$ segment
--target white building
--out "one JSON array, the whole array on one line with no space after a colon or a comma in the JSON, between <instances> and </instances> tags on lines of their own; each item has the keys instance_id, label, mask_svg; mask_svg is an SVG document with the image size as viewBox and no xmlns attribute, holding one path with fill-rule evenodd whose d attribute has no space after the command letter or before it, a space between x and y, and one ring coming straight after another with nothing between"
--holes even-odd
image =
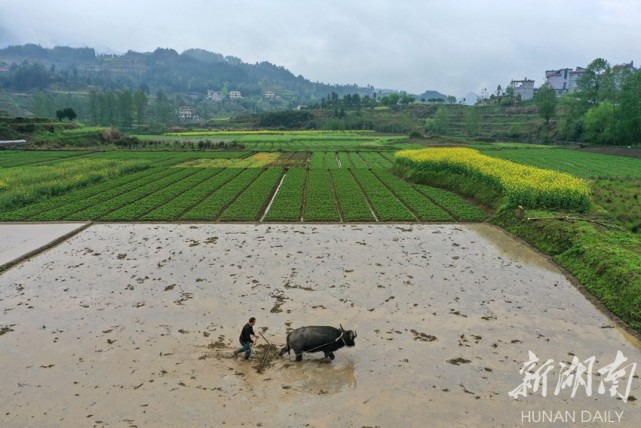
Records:
<instances>
[{"instance_id":1,"label":"white building","mask_svg":"<svg viewBox=\"0 0 641 428\"><path fill-rule=\"evenodd\" d=\"M511 80L510 86L513 90L513 97L515 98L519 96L522 101L533 99L534 95L534 80L529 80L527 77L522 80Z\"/></svg>"},{"instance_id":2,"label":"white building","mask_svg":"<svg viewBox=\"0 0 641 428\"><path fill-rule=\"evenodd\" d=\"M232 99L238 99L242 98L241 93L240 91L229 91L229 98Z\"/></svg>"},{"instance_id":3,"label":"white building","mask_svg":"<svg viewBox=\"0 0 641 428\"><path fill-rule=\"evenodd\" d=\"M181 106L179 110L179 116L181 120L188 120L192 119L193 115L191 108L188 106Z\"/></svg>"},{"instance_id":4,"label":"white building","mask_svg":"<svg viewBox=\"0 0 641 428\"><path fill-rule=\"evenodd\" d=\"M578 66L574 69L566 68L555 70L546 70L546 83L556 90L557 95L575 91L577 88L577 81L582 76L586 69Z\"/></svg>"},{"instance_id":5,"label":"white building","mask_svg":"<svg viewBox=\"0 0 641 428\"><path fill-rule=\"evenodd\" d=\"M263 95L264 98L267 99L274 99L276 95L273 91L266 91Z\"/></svg>"},{"instance_id":6,"label":"white building","mask_svg":"<svg viewBox=\"0 0 641 428\"><path fill-rule=\"evenodd\" d=\"M223 96L222 92L218 91L208 90L207 95L207 99L218 102L218 101L222 101L224 97Z\"/></svg>"}]
</instances>

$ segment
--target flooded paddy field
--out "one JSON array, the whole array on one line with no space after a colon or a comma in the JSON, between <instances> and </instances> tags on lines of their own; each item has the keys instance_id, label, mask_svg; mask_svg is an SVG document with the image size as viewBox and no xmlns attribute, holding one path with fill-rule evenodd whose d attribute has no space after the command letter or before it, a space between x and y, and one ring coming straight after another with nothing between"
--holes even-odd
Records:
<instances>
[{"instance_id":1,"label":"flooded paddy field","mask_svg":"<svg viewBox=\"0 0 641 428\"><path fill-rule=\"evenodd\" d=\"M56 246L0 274L0 358L3 386L0 390L0 426L231 426L296 427L497 426L585 424L592 426L636 426L641 418L639 373L630 364L641 363L640 344L594 307L555 265L500 230L488 225L383 225L95 224ZM287 331L305 325L342 325L357 332L356 347L339 349L332 363L318 354L305 354L301 363L293 355L262 360L267 346L262 338L250 361L232 358L241 328L251 315L257 318L256 328L275 346L283 346ZM615 381L606 376L619 351L627 359ZM540 360L522 372L532 353ZM524 386L528 373L540 376ZM574 356L581 364L571 369Z\"/></svg>"}]
</instances>

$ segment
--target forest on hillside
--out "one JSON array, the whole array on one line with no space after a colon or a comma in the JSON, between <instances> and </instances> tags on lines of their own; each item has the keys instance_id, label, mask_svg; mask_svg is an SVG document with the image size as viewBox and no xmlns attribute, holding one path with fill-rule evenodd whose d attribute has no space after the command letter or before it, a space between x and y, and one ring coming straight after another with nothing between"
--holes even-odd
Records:
<instances>
[{"instance_id":1,"label":"forest on hillside","mask_svg":"<svg viewBox=\"0 0 641 428\"><path fill-rule=\"evenodd\" d=\"M64 47L46 48L31 44L21 46L10 46L0 50L0 88L8 93L28 94L27 98L16 99L15 104L38 116L54 117L56 109L70 107L78 111L80 120L91 119L89 94L94 93L127 98L141 91L150 100L170 101L172 110L184 105L191 106L200 117L229 116L244 112L257 112L287 109L318 102L333 93L341 96L347 94L372 95L376 92L372 86L334 85L310 81L302 76L296 76L284 67L265 62L249 64L238 58L193 48L180 53L172 49L159 48L152 52L130 52L120 55L97 54L93 48L78 48Z\"/></svg>"}]
</instances>

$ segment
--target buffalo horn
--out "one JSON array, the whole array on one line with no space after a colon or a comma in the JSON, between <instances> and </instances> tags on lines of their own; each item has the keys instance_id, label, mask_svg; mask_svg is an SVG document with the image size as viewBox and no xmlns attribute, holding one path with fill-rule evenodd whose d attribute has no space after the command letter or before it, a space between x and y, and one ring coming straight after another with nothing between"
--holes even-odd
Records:
<instances>
[{"instance_id":1,"label":"buffalo horn","mask_svg":"<svg viewBox=\"0 0 641 428\"><path fill-rule=\"evenodd\" d=\"M353 338L355 339L357 337L357 333L358 332L354 331L354 335Z\"/></svg>"},{"instance_id":2,"label":"buffalo horn","mask_svg":"<svg viewBox=\"0 0 641 428\"><path fill-rule=\"evenodd\" d=\"M342 326L342 324L339 324L341 331L345 331L344 330Z\"/></svg>"}]
</instances>

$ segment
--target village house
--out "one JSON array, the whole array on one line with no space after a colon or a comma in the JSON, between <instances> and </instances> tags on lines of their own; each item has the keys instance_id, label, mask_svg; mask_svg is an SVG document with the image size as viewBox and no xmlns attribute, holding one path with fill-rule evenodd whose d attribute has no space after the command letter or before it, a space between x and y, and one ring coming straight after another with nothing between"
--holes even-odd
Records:
<instances>
[{"instance_id":1,"label":"village house","mask_svg":"<svg viewBox=\"0 0 641 428\"><path fill-rule=\"evenodd\" d=\"M263 95L264 98L267 99L274 99L276 95L273 91L266 91Z\"/></svg>"},{"instance_id":2,"label":"village house","mask_svg":"<svg viewBox=\"0 0 641 428\"><path fill-rule=\"evenodd\" d=\"M575 91L577 88L577 81L587 69L577 66L574 70L567 68L556 70L549 70L545 71L546 77L546 83L556 90L557 95Z\"/></svg>"},{"instance_id":3,"label":"village house","mask_svg":"<svg viewBox=\"0 0 641 428\"><path fill-rule=\"evenodd\" d=\"M181 106L179 110L179 116L181 120L191 120L193 116L192 109L188 106Z\"/></svg>"},{"instance_id":4,"label":"village house","mask_svg":"<svg viewBox=\"0 0 641 428\"><path fill-rule=\"evenodd\" d=\"M639 71L639 69L635 68L632 60L629 63L625 63L619 64L612 66L612 70L615 71L623 71L634 72Z\"/></svg>"},{"instance_id":5,"label":"village house","mask_svg":"<svg viewBox=\"0 0 641 428\"><path fill-rule=\"evenodd\" d=\"M222 92L218 91L208 90L207 95L207 99L217 102L222 101L224 97L223 96Z\"/></svg>"},{"instance_id":6,"label":"village house","mask_svg":"<svg viewBox=\"0 0 641 428\"><path fill-rule=\"evenodd\" d=\"M240 91L229 91L229 98L232 99L238 99L242 98L241 93Z\"/></svg>"},{"instance_id":7,"label":"village house","mask_svg":"<svg viewBox=\"0 0 641 428\"><path fill-rule=\"evenodd\" d=\"M523 101L531 100L534 96L534 80L530 80L526 77L522 80L511 80L510 85L513 91L513 97L516 98L520 96L520 99Z\"/></svg>"}]
</instances>

